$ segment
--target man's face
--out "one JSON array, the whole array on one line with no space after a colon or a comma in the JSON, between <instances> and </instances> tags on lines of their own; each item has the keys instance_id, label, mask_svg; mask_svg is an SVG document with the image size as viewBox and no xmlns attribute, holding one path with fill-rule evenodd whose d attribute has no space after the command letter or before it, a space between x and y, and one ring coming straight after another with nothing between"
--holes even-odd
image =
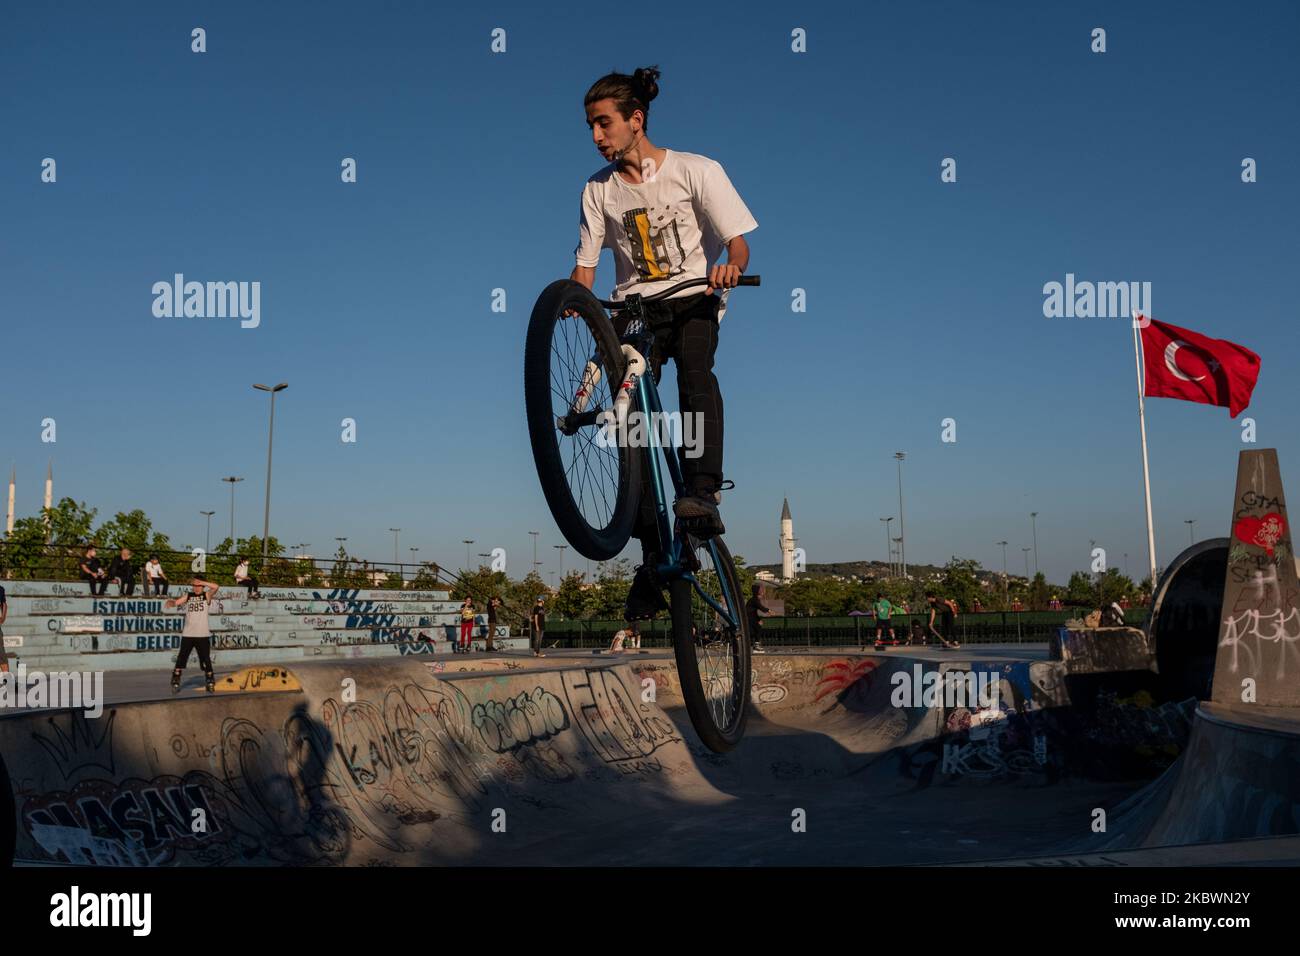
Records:
<instances>
[{"instance_id":1,"label":"man's face","mask_svg":"<svg viewBox=\"0 0 1300 956\"><path fill-rule=\"evenodd\" d=\"M587 123L591 129L594 144L607 160L611 160L615 151L629 149L636 137L630 119L625 121L619 112L614 99L604 99L589 104L586 108Z\"/></svg>"}]
</instances>

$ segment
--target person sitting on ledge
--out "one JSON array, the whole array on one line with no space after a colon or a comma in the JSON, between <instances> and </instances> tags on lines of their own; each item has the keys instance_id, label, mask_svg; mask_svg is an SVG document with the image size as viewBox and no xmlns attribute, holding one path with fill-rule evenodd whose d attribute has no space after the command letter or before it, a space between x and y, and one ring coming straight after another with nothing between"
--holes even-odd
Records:
<instances>
[{"instance_id":1,"label":"person sitting on ledge","mask_svg":"<svg viewBox=\"0 0 1300 956\"><path fill-rule=\"evenodd\" d=\"M234 579L237 585L245 586L249 599L261 599L260 588L257 579L251 576L249 570L249 560L242 555L237 558L237 565L234 572Z\"/></svg>"}]
</instances>

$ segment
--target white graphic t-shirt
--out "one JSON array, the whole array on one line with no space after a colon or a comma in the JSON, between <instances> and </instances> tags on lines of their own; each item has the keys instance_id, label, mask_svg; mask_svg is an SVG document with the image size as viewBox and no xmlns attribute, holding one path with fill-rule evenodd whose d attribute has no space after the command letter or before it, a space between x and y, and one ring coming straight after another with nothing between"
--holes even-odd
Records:
<instances>
[{"instance_id":1,"label":"white graphic t-shirt","mask_svg":"<svg viewBox=\"0 0 1300 956\"><path fill-rule=\"evenodd\" d=\"M220 601L208 598L208 591L196 595L188 591L185 596L185 603L174 610L186 614L181 635L183 637L211 637L209 613L222 613L222 605Z\"/></svg>"},{"instance_id":2,"label":"white graphic t-shirt","mask_svg":"<svg viewBox=\"0 0 1300 956\"><path fill-rule=\"evenodd\" d=\"M617 283L609 299L621 300L630 293L652 294L689 278L706 278L731 239L758 227L719 162L697 154L667 150L662 164L654 176L639 184L630 184L617 173L617 163L608 164L588 180L582 193L579 242L575 252L578 266L596 268L603 247L613 249ZM674 297L702 294L703 285L677 292ZM721 293L720 322L725 309L728 290Z\"/></svg>"}]
</instances>

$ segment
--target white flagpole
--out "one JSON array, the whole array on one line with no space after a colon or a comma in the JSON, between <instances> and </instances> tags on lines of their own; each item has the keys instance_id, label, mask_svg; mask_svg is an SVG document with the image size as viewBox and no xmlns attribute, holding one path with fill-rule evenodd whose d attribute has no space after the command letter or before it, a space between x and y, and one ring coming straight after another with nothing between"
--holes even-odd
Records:
<instances>
[{"instance_id":1,"label":"white flagpole","mask_svg":"<svg viewBox=\"0 0 1300 956\"><path fill-rule=\"evenodd\" d=\"M1149 471L1144 409L1143 366L1139 330L1141 316L1135 311L1133 315L1133 328L1141 442L1146 514L1147 533L1151 582L1151 591L1153 596L1157 585L1156 574L1156 562Z\"/></svg>"}]
</instances>

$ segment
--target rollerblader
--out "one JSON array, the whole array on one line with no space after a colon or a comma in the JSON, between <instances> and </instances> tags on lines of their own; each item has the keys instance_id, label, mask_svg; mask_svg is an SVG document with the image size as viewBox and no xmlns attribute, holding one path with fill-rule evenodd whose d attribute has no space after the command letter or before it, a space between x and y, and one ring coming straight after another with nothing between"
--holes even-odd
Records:
<instances>
[{"instance_id":1,"label":"rollerblader","mask_svg":"<svg viewBox=\"0 0 1300 956\"><path fill-rule=\"evenodd\" d=\"M185 617L179 652L171 679L171 689L174 694L180 692L182 675L192 651L197 651L201 667L204 673L207 693L215 692L215 682L211 660L211 629L208 615L220 586L195 576L191 583L191 590L164 603L164 609L184 608Z\"/></svg>"}]
</instances>

